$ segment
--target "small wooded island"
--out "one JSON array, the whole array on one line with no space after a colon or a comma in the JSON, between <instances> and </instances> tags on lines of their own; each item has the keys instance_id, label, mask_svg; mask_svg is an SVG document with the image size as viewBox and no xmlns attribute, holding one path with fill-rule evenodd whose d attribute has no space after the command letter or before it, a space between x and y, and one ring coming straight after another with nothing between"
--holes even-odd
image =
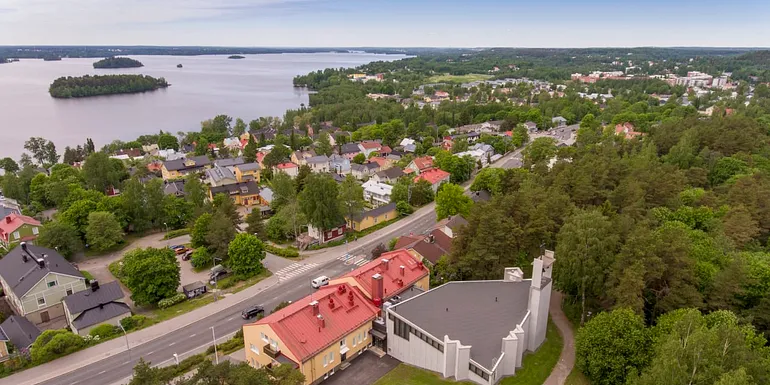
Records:
<instances>
[{"instance_id":1,"label":"small wooded island","mask_svg":"<svg viewBox=\"0 0 770 385\"><path fill-rule=\"evenodd\" d=\"M232 55L227 58L229 59L244 59L245 57L246 56L236 55Z\"/></svg>"},{"instance_id":2,"label":"small wooded island","mask_svg":"<svg viewBox=\"0 0 770 385\"><path fill-rule=\"evenodd\" d=\"M108 57L93 63L93 67L98 69L113 68L132 68L143 67L142 63L136 60L130 58L124 57Z\"/></svg>"},{"instance_id":3,"label":"small wooded island","mask_svg":"<svg viewBox=\"0 0 770 385\"><path fill-rule=\"evenodd\" d=\"M55 98L77 98L104 95L118 94L137 93L156 90L160 88L167 88L170 84L163 78L156 78L144 75L87 75L80 77L62 77L57 79L50 85L49 90L50 95Z\"/></svg>"}]
</instances>

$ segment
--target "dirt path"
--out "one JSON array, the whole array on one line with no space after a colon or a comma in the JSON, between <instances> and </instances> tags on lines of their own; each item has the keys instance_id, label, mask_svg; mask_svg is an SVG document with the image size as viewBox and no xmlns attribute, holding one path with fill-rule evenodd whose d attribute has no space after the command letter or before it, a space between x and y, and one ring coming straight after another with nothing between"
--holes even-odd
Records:
<instances>
[{"instance_id":1,"label":"dirt path","mask_svg":"<svg viewBox=\"0 0 770 385\"><path fill-rule=\"evenodd\" d=\"M558 329L563 341L563 346L559 361L548 378L547 378L543 385L563 385L573 368L575 363L575 354L574 335L571 324L563 312L561 307L562 301L562 294L554 291L549 305L549 309L551 317Z\"/></svg>"}]
</instances>

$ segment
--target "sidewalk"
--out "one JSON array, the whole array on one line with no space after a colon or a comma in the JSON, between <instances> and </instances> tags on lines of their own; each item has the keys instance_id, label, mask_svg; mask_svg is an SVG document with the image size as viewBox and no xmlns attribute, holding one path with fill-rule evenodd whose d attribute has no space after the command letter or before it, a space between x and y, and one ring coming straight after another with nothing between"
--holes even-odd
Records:
<instances>
[{"instance_id":1,"label":"sidewalk","mask_svg":"<svg viewBox=\"0 0 770 385\"><path fill-rule=\"evenodd\" d=\"M126 342L124 338L117 338L36 367L31 368L0 380L0 384L29 385L37 384L70 372L112 356L126 351ZM203 318L220 312L232 306L249 299L279 282L278 277L274 275L238 293L221 298L215 302L182 315L133 333L128 334L129 343L132 348L182 328Z\"/></svg>"},{"instance_id":2,"label":"sidewalk","mask_svg":"<svg viewBox=\"0 0 770 385\"><path fill-rule=\"evenodd\" d=\"M563 385L573 368L575 363L575 356L574 335L570 321L567 319L562 309L562 294L558 292L554 291L549 306L552 321L555 323L562 337L563 343L562 351L558 362L549 376L546 380L543 385Z\"/></svg>"}]
</instances>

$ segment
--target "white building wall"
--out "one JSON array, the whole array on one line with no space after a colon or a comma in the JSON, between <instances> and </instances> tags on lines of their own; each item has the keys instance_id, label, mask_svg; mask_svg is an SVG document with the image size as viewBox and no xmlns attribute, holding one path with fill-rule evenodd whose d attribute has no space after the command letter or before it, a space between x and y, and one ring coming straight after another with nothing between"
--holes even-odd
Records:
<instances>
[{"instance_id":1,"label":"white building wall","mask_svg":"<svg viewBox=\"0 0 770 385\"><path fill-rule=\"evenodd\" d=\"M472 372L466 367L467 372L468 376L467 379L481 385L485 385L490 384L491 378L490 376L490 381L485 380L481 377Z\"/></svg>"},{"instance_id":2,"label":"white building wall","mask_svg":"<svg viewBox=\"0 0 770 385\"><path fill-rule=\"evenodd\" d=\"M388 351L387 353L397 359L415 366L439 373L444 373L444 354L432 346L420 339L415 335L410 332L408 341L393 333L394 329L392 320L388 319L387 324L388 335L387 339ZM419 330L416 326L407 322L406 323ZM441 341L439 338L435 340Z\"/></svg>"}]
</instances>

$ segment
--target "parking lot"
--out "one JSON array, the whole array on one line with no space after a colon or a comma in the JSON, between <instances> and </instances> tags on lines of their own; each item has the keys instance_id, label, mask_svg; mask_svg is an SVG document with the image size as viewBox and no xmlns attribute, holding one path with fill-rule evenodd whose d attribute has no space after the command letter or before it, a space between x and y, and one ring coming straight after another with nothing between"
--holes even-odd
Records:
<instances>
[{"instance_id":1,"label":"parking lot","mask_svg":"<svg viewBox=\"0 0 770 385\"><path fill-rule=\"evenodd\" d=\"M387 354L381 358L368 350L352 360L350 366L344 370L336 372L335 375L324 381L324 385L348 385L352 384L361 385L372 385L380 378L398 366L400 362Z\"/></svg>"}]
</instances>

